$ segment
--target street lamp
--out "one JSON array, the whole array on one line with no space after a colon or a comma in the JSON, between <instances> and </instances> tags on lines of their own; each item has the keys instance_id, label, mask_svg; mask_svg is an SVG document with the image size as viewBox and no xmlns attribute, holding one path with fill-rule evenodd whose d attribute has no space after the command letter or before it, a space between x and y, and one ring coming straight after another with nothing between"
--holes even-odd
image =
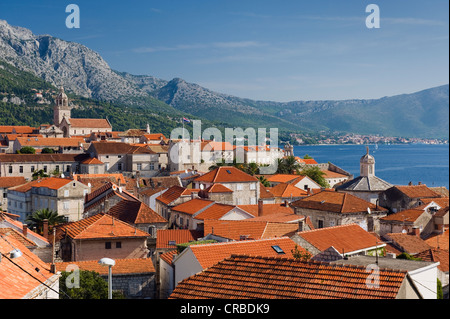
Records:
<instances>
[{"instance_id":1,"label":"street lamp","mask_svg":"<svg viewBox=\"0 0 450 319\"><path fill-rule=\"evenodd\" d=\"M112 268L115 264L115 260L108 258L101 258L98 263L102 265L108 266L108 299L112 299Z\"/></svg>"}]
</instances>

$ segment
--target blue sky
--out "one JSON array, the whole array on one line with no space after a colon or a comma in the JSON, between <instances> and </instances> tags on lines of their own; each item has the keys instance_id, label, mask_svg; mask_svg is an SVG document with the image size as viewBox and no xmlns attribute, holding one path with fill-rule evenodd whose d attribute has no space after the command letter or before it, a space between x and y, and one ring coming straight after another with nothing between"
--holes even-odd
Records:
<instances>
[{"instance_id":1,"label":"blue sky","mask_svg":"<svg viewBox=\"0 0 450 319\"><path fill-rule=\"evenodd\" d=\"M173 0L157 1L147 0L105 1L20 0L0 2L0 19L7 20L9 24L29 28L36 34L48 34L67 40L81 43L98 52L113 69L134 74L147 74L168 80L178 77L216 91L250 99L281 101L365 98L377 98L416 91L449 83L449 4L447 0L431 0L427 1L405 0L344 0L289 1L247 0ZM66 16L65 7L74 2L81 8L80 29L68 29L65 24ZM366 6L373 3L380 7L380 29L368 29L364 21L369 14L365 12Z\"/></svg>"}]
</instances>

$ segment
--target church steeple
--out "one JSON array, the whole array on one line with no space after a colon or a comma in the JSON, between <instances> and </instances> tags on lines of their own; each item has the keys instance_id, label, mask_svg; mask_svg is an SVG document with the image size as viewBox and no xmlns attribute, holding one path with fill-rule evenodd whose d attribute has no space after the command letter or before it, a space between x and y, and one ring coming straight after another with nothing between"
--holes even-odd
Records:
<instances>
[{"instance_id":1,"label":"church steeple","mask_svg":"<svg viewBox=\"0 0 450 319\"><path fill-rule=\"evenodd\" d=\"M369 154L369 148L367 145L367 153L363 156L361 157L360 162L360 176L375 176L375 160L373 156Z\"/></svg>"},{"instance_id":2,"label":"church steeple","mask_svg":"<svg viewBox=\"0 0 450 319\"><path fill-rule=\"evenodd\" d=\"M69 100L67 95L65 94L63 86L61 85L59 90L59 94L57 96L55 100L54 115L54 124L59 127L59 126L61 122L64 117L69 118L70 118L70 113Z\"/></svg>"}]
</instances>

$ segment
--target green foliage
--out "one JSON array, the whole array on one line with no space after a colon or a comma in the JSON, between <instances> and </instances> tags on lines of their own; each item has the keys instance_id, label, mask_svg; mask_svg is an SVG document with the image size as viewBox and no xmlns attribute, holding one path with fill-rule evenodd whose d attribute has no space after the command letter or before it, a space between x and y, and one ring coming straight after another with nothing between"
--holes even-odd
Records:
<instances>
[{"instance_id":1,"label":"green foliage","mask_svg":"<svg viewBox=\"0 0 450 319\"><path fill-rule=\"evenodd\" d=\"M49 177L49 175L45 173L43 169L40 169L40 170L33 172L32 177L33 180L35 180L39 178Z\"/></svg>"},{"instance_id":2,"label":"green foliage","mask_svg":"<svg viewBox=\"0 0 450 319\"><path fill-rule=\"evenodd\" d=\"M308 261L312 256L312 254L307 250L309 249L305 249L305 251L302 251L298 249L298 245L295 245L294 249L292 250L291 251L292 254L295 260L306 261Z\"/></svg>"},{"instance_id":3,"label":"green foliage","mask_svg":"<svg viewBox=\"0 0 450 319\"><path fill-rule=\"evenodd\" d=\"M309 167L304 167L300 173L302 175L308 176L310 178L320 185L320 186L325 188L329 188L330 186L329 184L324 177L325 173L321 171L319 167L317 166L307 166Z\"/></svg>"},{"instance_id":4,"label":"green foliage","mask_svg":"<svg viewBox=\"0 0 450 319\"><path fill-rule=\"evenodd\" d=\"M281 174L299 174L300 172L301 167L299 163L295 158L294 156L289 156L282 159L278 159L277 162L277 169L276 173Z\"/></svg>"},{"instance_id":5,"label":"green foliage","mask_svg":"<svg viewBox=\"0 0 450 319\"><path fill-rule=\"evenodd\" d=\"M313 157L312 157L307 154L305 154L303 158L304 159L313 159Z\"/></svg>"},{"instance_id":6,"label":"green foliage","mask_svg":"<svg viewBox=\"0 0 450 319\"><path fill-rule=\"evenodd\" d=\"M190 241L192 242L178 244L176 245L177 249L177 253L180 254L183 250L192 245L206 244L215 243L218 241L214 240L201 240L199 241Z\"/></svg>"},{"instance_id":7,"label":"green foliage","mask_svg":"<svg viewBox=\"0 0 450 319\"><path fill-rule=\"evenodd\" d=\"M54 152L54 150L50 148L43 148L41 152L43 154L53 154Z\"/></svg>"},{"instance_id":8,"label":"green foliage","mask_svg":"<svg viewBox=\"0 0 450 319\"><path fill-rule=\"evenodd\" d=\"M395 258L399 259L403 259L410 260L420 261L423 259L414 257L413 256L405 252L402 253Z\"/></svg>"},{"instance_id":9,"label":"green foliage","mask_svg":"<svg viewBox=\"0 0 450 319\"><path fill-rule=\"evenodd\" d=\"M33 147L29 146L24 146L26 147L23 147L19 150L16 152L19 154L35 154L36 152L36 151Z\"/></svg>"},{"instance_id":10,"label":"green foliage","mask_svg":"<svg viewBox=\"0 0 450 319\"><path fill-rule=\"evenodd\" d=\"M258 179L264 187L270 187L270 182L264 177L266 176L261 176L263 175L257 177Z\"/></svg>"},{"instance_id":11,"label":"green foliage","mask_svg":"<svg viewBox=\"0 0 450 319\"><path fill-rule=\"evenodd\" d=\"M443 289L441 281L440 281L438 277L437 280L437 299L443 299Z\"/></svg>"},{"instance_id":12,"label":"green foliage","mask_svg":"<svg viewBox=\"0 0 450 319\"><path fill-rule=\"evenodd\" d=\"M43 224L44 220L48 220L49 227L50 226L54 226L59 224L65 222L65 217L60 215L58 215L58 213L47 208L46 208L35 211L35 212L31 215L27 217L26 221L27 225L31 228L37 228L38 232L42 234L43 232Z\"/></svg>"},{"instance_id":13,"label":"green foliage","mask_svg":"<svg viewBox=\"0 0 450 319\"><path fill-rule=\"evenodd\" d=\"M63 271L59 280L60 291L65 293L61 293L61 298L66 299L70 298L71 299L108 299L108 285L106 280L101 277L98 273L93 271L79 270L79 288L74 287L69 289L66 284L66 280L72 274L72 272ZM113 291L113 299L125 299L122 293L118 291Z\"/></svg>"}]
</instances>

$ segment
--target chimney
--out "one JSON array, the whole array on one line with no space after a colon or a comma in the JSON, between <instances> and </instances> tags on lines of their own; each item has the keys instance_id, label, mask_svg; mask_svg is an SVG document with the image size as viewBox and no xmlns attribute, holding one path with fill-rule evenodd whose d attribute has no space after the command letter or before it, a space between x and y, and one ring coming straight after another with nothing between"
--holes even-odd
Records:
<instances>
[{"instance_id":1,"label":"chimney","mask_svg":"<svg viewBox=\"0 0 450 319\"><path fill-rule=\"evenodd\" d=\"M422 185L422 181L421 183L419 180L418 185Z\"/></svg>"},{"instance_id":2,"label":"chimney","mask_svg":"<svg viewBox=\"0 0 450 319\"><path fill-rule=\"evenodd\" d=\"M411 235L414 235L419 237L420 235L420 228L418 226L414 226L412 229Z\"/></svg>"},{"instance_id":3,"label":"chimney","mask_svg":"<svg viewBox=\"0 0 450 319\"><path fill-rule=\"evenodd\" d=\"M26 237L27 237L27 231L28 229L26 224L23 224L23 236Z\"/></svg>"},{"instance_id":4,"label":"chimney","mask_svg":"<svg viewBox=\"0 0 450 319\"><path fill-rule=\"evenodd\" d=\"M262 216L263 214L263 200L259 199L258 202L258 216Z\"/></svg>"},{"instance_id":5,"label":"chimney","mask_svg":"<svg viewBox=\"0 0 450 319\"><path fill-rule=\"evenodd\" d=\"M44 238L48 240L48 231L49 233L48 221L49 220L45 219L43 221L43 234Z\"/></svg>"},{"instance_id":6,"label":"chimney","mask_svg":"<svg viewBox=\"0 0 450 319\"><path fill-rule=\"evenodd\" d=\"M289 207L288 200L284 200L284 205L285 207Z\"/></svg>"}]
</instances>

